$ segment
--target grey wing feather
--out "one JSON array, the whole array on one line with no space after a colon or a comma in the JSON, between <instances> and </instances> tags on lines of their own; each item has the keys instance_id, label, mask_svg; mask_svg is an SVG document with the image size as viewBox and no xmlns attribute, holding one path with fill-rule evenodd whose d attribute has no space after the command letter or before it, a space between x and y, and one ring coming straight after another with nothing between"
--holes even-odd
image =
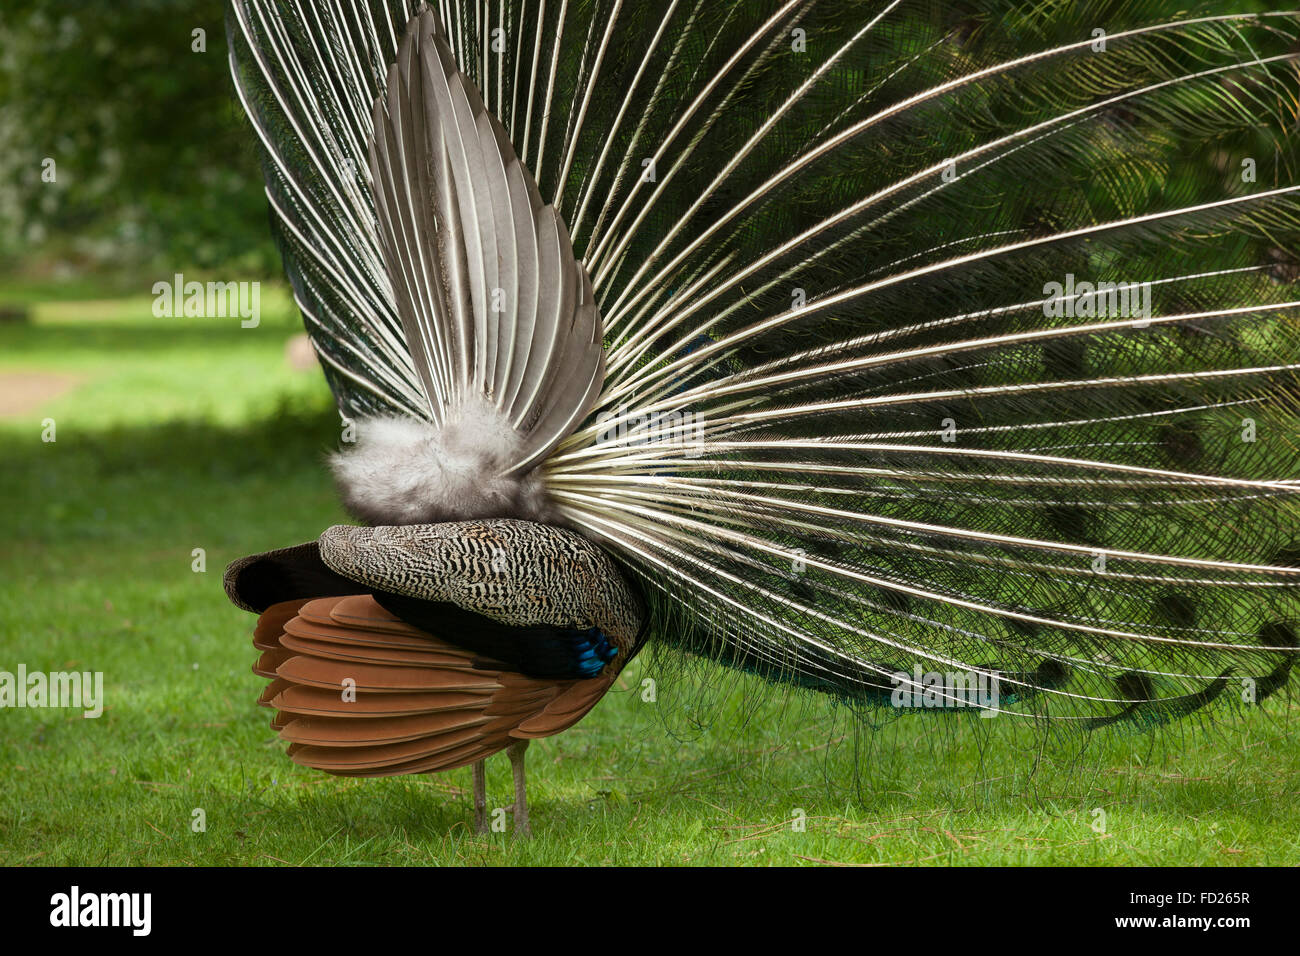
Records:
<instances>
[{"instance_id":1,"label":"grey wing feather","mask_svg":"<svg viewBox=\"0 0 1300 956\"><path fill-rule=\"evenodd\" d=\"M539 463L588 414L605 376L601 320L588 275L575 257L566 228L554 208L543 204L532 176L519 161L500 122L486 108L473 85L459 70L435 15L427 9L411 22L390 75L388 94L376 103L371 158L382 248L414 363L426 388L435 423L454 416L462 402L484 397L520 432L519 452L503 473L520 474Z\"/></svg>"}]
</instances>

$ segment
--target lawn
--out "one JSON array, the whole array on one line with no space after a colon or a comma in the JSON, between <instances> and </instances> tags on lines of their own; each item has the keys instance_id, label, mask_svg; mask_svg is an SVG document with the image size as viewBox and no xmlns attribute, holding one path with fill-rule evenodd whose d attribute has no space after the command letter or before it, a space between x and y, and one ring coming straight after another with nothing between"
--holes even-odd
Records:
<instances>
[{"instance_id":1,"label":"lawn","mask_svg":"<svg viewBox=\"0 0 1300 956\"><path fill-rule=\"evenodd\" d=\"M290 764L255 699L264 683L252 674L251 617L228 604L219 581L226 562L247 553L304 541L343 519L321 459L338 438L338 420L318 372L292 368L285 346L299 325L285 293L264 292L261 326L242 330L237 320L153 318L149 298L57 300L84 289L13 289L0 300L36 302L30 321L0 323L0 382L32 393L0 422L0 671L102 671L106 702L98 720L60 709L0 710L0 864L76 865L385 864L1296 864L1300 859L1300 749L1293 734L1297 705L1282 699L1231 723L1180 725L1158 737L1118 736L1041 743L1011 722L924 716L869 726L855 723L846 709L668 654L643 654L624 674L623 684L577 727L528 750L533 840L472 833L469 771L372 781L334 778ZM509 802L509 766L503 755L489 762L489 808ZM56 441L41 440L53 419Z\"/></svg>"}]
</instances>

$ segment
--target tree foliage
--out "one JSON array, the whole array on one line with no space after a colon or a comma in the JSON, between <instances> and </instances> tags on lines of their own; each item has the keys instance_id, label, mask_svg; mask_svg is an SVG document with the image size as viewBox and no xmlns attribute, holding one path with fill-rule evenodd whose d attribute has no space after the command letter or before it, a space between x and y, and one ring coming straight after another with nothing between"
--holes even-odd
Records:
<instances>
[{"instance_id":1,"label":"tree foliage","mask_svg":"<svg viewBox=\"0 0 1300 956\"><path fill-rule=\"evenodd\" d=\"M267 232L266 204L252 135L229 81L222 0L122 0L109 4L88 4L71 0L6 0L0 23L0 151L0 252L34 267L52 263L127 271L176 268L278 271L278 260Z\"/></svg>"}]
</instances>

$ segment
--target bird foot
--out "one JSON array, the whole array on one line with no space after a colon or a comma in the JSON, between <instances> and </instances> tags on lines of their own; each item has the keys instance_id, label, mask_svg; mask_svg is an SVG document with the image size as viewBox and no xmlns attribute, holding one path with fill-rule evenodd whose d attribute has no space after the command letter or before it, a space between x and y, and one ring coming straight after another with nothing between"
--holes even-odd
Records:
<instances>
[{"instance_id":1,"label":"bird foot","mask_svg":"<svg viewBox=\"0 0 1300 956\"><path fill-rule=\"evenodd\" d=\"M532 834L526 811L522 818L519 816L518 803L512 803L501 808L511 814L515 819L515 823L512 833L515 838L531 838Z\"/></svg>"}]
</instances>

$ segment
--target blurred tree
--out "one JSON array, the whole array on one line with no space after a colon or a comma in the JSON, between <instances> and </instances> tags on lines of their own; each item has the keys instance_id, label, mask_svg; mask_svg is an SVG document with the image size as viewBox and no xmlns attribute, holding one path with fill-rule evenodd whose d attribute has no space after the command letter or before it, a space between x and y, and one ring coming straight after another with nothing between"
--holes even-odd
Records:
<instances>
[{"instance_id":1,"label":"blurred tree","mask_svg":"<svg viewBox=\"0 0 1300 956\"><path fill-rule=\"evenodd\" d=\"M64 262L79 268L109 267L120 274L149 269L234 269L264 273L278 273L279 261L267 229L267 213L253 137L229 81L222 0L118 0L110 4L90 4L73 0L5 0L0 20L0 185L0 255L30 264Z\"/></svg>"}]
</instances>

